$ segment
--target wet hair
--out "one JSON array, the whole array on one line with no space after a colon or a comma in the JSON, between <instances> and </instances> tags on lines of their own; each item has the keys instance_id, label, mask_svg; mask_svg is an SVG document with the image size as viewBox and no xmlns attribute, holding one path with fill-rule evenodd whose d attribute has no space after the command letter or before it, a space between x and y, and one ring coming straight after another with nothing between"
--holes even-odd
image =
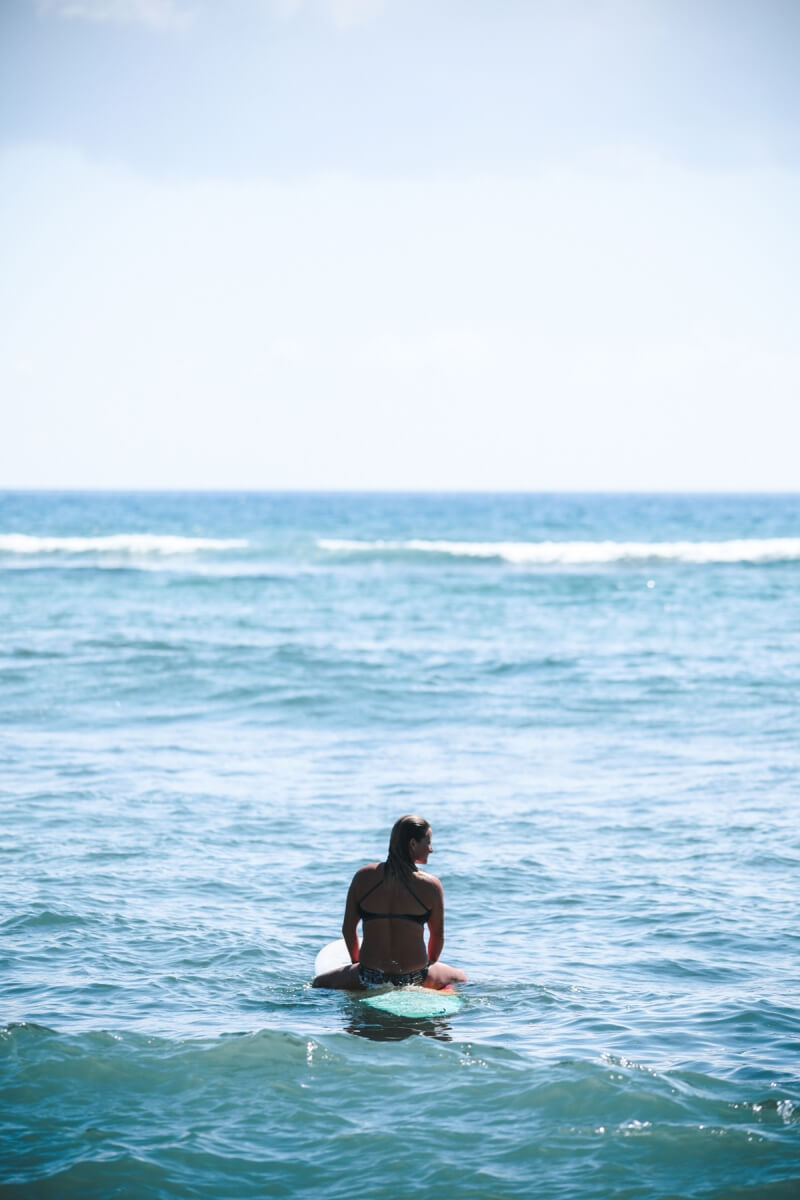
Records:
<instances>
[{"instance_id":1,"label":"wet hair","mask_svg":"<svg viewBox=\"0 0 800 1200\"><path fill-rule=\"evenodd\" d=\"M418 815L408 814L398 819L392 829L390 838L389 849L386 865L388 872L396 876L412 875L416 870L416 865L410 852L409 845L411 839L422 840L431 828L430 824Z\"/></svg>"}]
</instances>

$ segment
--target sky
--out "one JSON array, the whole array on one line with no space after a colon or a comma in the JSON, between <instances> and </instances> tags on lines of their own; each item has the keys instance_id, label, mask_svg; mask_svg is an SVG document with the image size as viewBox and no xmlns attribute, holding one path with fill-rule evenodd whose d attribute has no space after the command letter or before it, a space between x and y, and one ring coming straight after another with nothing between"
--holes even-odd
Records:
<instances>
[{"instance_id":1,"label":"sky","mask_svg":"<svg viewBox=\"0 0 800 1200\"><path fill-rule=\"evenodd\" d=\"M0 487L483 490L798 490L800 433L800 4L792 0L134 0L0 0Z\"/></svg>"}]
</instances>

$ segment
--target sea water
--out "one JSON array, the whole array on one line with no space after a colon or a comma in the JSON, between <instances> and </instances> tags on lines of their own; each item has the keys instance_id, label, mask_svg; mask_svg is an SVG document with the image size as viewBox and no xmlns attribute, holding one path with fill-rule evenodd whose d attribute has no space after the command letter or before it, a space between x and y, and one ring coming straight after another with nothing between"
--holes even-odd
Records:
<instances>
[{"instance_id":1,"label":"sea water","mask_svg":"<svg viewBox=\"0 0 800 1200\"><path fill-rule=\"evenodd\" d=\"M0 498L0 784L2 788L0 1193L20 1197L569 1197L726 1197L795 1200L800 1194L800 837L798 821L800 634L800 496L341 495L4 493ZM371 1012L351 996L310 989L314 954L339 932L346 888L356 867L384 856L392 822L404 812L420 812L434 827L433 869L446 888L446 959L468 971L462 1011L447 1020L405 1021Z\"/></svg>"}]
</instances>

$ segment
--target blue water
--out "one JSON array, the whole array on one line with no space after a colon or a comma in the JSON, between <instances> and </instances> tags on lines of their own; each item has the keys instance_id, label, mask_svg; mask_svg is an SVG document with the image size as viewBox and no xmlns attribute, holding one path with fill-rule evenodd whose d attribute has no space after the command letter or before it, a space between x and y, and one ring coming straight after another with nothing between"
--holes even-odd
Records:
<instances>
[{"instance_id":1,"label":"blue water","mask_svg":"<svg viewBox=\"0 0 800 1200\"><path fill-rule=\"evenodd\" d=\"M797 816L800 660L800 496L430 496L5 493L0 496L0 782L3 812L0 969L0 1194L24 1197L483 1197L718 1197L794 1199L800 1194L800 829ZM315 952L338 934L346 887L356 867L384 854L391 823L406 810L420 812L434 827L433 869L445 883L446 959L469 972L462 1011L447 1020L404 1021L371 1013L351 997L309 988Z\"/></svg>"}]
</instances>

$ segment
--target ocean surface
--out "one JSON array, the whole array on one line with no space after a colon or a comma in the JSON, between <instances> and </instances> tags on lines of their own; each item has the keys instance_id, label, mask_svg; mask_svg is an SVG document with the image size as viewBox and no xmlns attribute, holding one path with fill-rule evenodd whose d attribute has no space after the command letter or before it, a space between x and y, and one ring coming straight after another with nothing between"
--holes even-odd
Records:
<instances>
[{"instance_id":1,"label":"ocean surface","mask_svg":"<svg viewBox=\"0 0 800 1200\"><path fill-rule=\"evenodd\" d=\"M20 1197L361 1197L717 1198L798 1200L800 1177L800 496L360 495L0 493L0 929L0 1195ZM435 830L431 868L444 882L447 911L445 959L467 970L463 1010L449 1019L410 1022L370 1012L351 996L310 989L315 952L338 935L346 889L355 868L384 855L392 822L407 811L421 813Z\"/></svg>"}]
</instances>

